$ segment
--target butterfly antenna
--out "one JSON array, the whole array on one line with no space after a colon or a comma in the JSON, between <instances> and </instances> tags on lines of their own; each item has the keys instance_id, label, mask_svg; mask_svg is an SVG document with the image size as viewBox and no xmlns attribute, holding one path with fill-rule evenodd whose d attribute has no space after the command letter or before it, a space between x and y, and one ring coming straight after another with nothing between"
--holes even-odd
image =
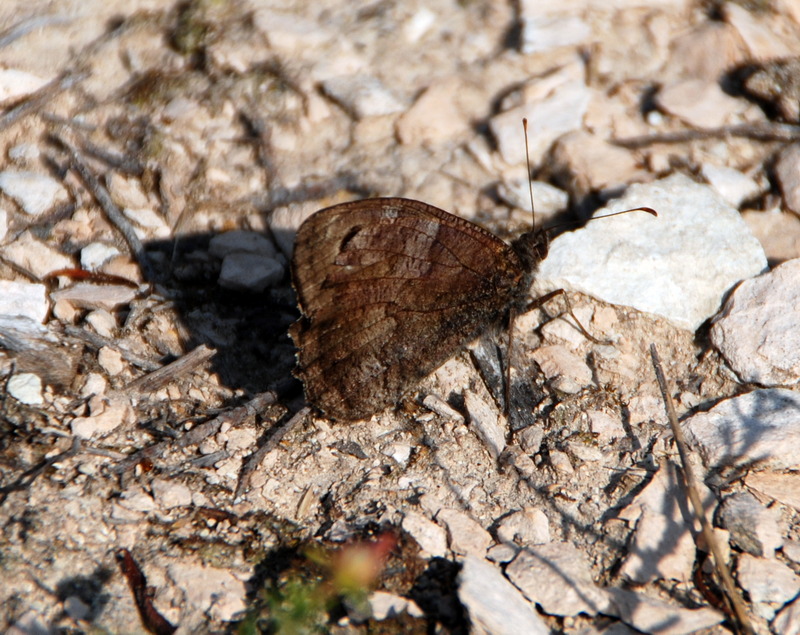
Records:
<instances>
[{"instance_id":1,"label":"butterfly antenna","mask_svg":"<svg viewBox=\"0 0 800 635\"><path fill-rule=\"evenodd\" d=\"M523 123L526 159L527 175L532 216L532 230L535 230L535 208L533 191L532 186L532 181L530 177L531 173L531 166L529 152L528 127L528 122L527 118L523 118L522 123Z\"/></svg>"}]
</instances>

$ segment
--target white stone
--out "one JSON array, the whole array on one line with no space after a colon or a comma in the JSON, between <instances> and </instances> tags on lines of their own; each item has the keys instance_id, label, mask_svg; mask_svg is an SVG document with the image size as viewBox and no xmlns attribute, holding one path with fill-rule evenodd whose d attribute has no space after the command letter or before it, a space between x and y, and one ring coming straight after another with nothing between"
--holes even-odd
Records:
<instances>
[{"instance_id":1,"label":"white stone","mask_svg":"<svg viewBox=\"0 0 800 635\"><path fill-rule=\"evenodd\" d=\"M404 111L406 105L399 99L376 77L358 74L334 77L324 80L322 84L324 92L336 101L356 119L362 119L367 117L388 115Z\"/></svg>"},{"instance_id":2,"label":"white stone","mask_svg":"<svg viewBox=\"0 0 800 635\"><path fill-rule=\"evenodd\" d=\"M761 189L753 179L734 168L704 163L701 168L702 175L706 180L728 204L735 208L739 208L745 201L760 195Z\"/></svg>"},{"instance_id":3,"label":"white stone","mask_svg":"<svg viewBox=\"0 0 800 635\"><path fill-rule=\"evenodd\" d=\"M284 275L284 267L277 259L260 255L247 253L233 253L224 258L218 282L221 287L240 291L246 291L258 293L280 282Z\"/></svg>"},{"instance_id":4,"label":"white stone","mask_svg":"<svg viewBox=\"0 0 800 635\"><path fill-rule=\"evenodd\" d=\"M436 520L447 526L450 549L455 553L461 555L472 555L478 558L484 558L489 547L494 542L488 532L477 522L464 513L453 509L441 509L436 515Z\"/></svg>"},{"instance_id":5,"label":"white stone","mask_svg":"<svg viewBox=\"0 0 800 635\"><path fill-rule=\"evenodd\" d=\"M575 46L587 42L592 34L590 26L578 16L564 15L542 15L538 12L523 12L522 16L521 53L526 54L536 53L562 47ZM524 2L521 4L531 6L532 2Z\"/></svg>"},{"instance_id":6,"label":"white stone","mask_svg":"<svg viewBox=\"0 0 800 635\"><path fill-rule=\"evenodd\" d=\"M78 417L73 420L70 425L71 430L74 435L84 439L89 439L96 436L105 436L125 424L131 424L137 419L128 400L120 396L105 396L98 394L89 400L90 415L86 417Z\"/></svg>"},{"instance_id":7,"label":"white stone","mask_svg":"<svg viewBox=\"0 0 800 635\"><path fill-rule=\"evenodd\" d=\"M42 323L47 315L48 307L45 285L32 283L0 280L0 316L21 317L27 318L37 323Z\"/></svg>"},{"instance_id":8,"label":"white stone","mask_svg":"<svg viewBox=\"0 0 800 635\"><path fill-rule=\"evenodd\" d=\"M708 129L720 127L733 122L737 116L743 113L747 107L747 102L730 96L723 91L718 83L699 79L684 79L666 85L656 94L656 102L661 109L695 127Z\"/></svg>"},{"instance_id":9,"label":"white stone","mask_svg":"<svg viewBox=\"0 0 800 635\"><path fill-rule=\"evenodd\" d=\"M177 562L169 565L167 569L169 576L179 589L183 591L187 604L202 614L207 614L212 620L230 621L237 618L246 608L245 600L247 592L245 583L238 579L231 571L199 565Z\"/></svg>"},{"instance_id":10,"label":"white stone","mask_svg":"<svg viewBox=\"0 0 800 635\"><path fill-rule=\"evenodd\" d=\"M4 259L40 279L44 278L53 271L70 268L74 266L73 260L56 249L36 238L30 231L26 230L13 241L5 245L0 251Z\"/></svg>"},{"instance_id":11,"label":"white stone","mask_svg":"<svg viewBox=\"0 0 800 635\"><path fill-rule=\"evenodd\" d=\"M144 230L136 233L142 238L146 238L150 236L157 238L165 238L171 236L171 230L163 217L154 210L148 207L136 208L126 208L123 209L123 214L140 228Z\"/></svg>"},{"instance_id":12,"label":"white stone","mask_svg":"<svg viewBox=\"0 0 800 635\"><path fill-rule=\"evenodd\" d=\"M619 616L621 620L641 633L651 633L661 635L687 635L702 631L722 622L725 618L721 612L709 608L689 609L677 607L629 590L618 588L609 588L608 592L612 598L613 609L608 613Z\"/></svg>"},{"instance_id":13,"label":"white stone","mask_svg":"<svg viewBox=\"0 0 800 635\"><path fill-rule=\"evenodd\" d=\"M447 537L446 532L443 528L427 518L426 516L412 510L408 510L405 514L402 521L401 528L414 539L423 551L423 557L445 557L447 553Z\"/></svg>"},{"instance_id":14,"label":"white stone","mask_svg":"<svg viewBox=\"0 0 800 635\"><path fill-rule=\"evenodd\" d=\"M107 346L103 346L98 352L98 363L110 376L115 376L122 372L125 368L125 363L120 352Z\"/></svg>"},{"instance_id":15,"label":"white stone","mask_svg":"<svg viewBox=\"0 0 800 635\"><path fill-rule=\"evenodd\" d=\"M744 382L766 385L790 385L800 382L800 329L796 328L800 319L800 259L795 259L782 264L764 275L742 282L734 291L711 330L711 339L731 367Z\"/></svg>"},{"instance_id":16,"label":"white stone","mask_svg":"<svg viewBox=\"0 0 800 635\"><path fill-rule=\"evenodd\" d=\"M468 414L470 427L475 431L486 447L492 457L496 460L505 448L506 429L504 425L505 421L500 415L494 405L488 403L474 392L469 390L464 392L464 401L466 410Z\"/></svg>"},{"instance_id":17,"label":"white stone","mask_svg":"<svg viewBox=\"0 0 800 635\"><path fill-rule=\"evenodd\" d=\"M585 556L572 543L562 542L554 542L546 545L522 549L506 569L506 574L514 585L531 601L541 606L542 610L549 615L572 616L584 613L591 615L608 612L610 605L608 593L593 583L591 569Z\"/></svg>"},{"instance_id":18,"label":"white stone","mask_svg":"<svg viewBox=\"0 0 800 635\"><path fill-rule=\"evenodd\" d=\"M556 345L538 347L531 356L539 366L547 379L554 388L568 394L576 394L585 387L592 385L593 381L592 371L582 358L562 346Z\"/></svg>"},{"instance_id":19,"label":"white stone","mask_svg":"<svg viewBox=\"0 0 800 635\"><path fill-rule=\"evenodd\" d=\"M689 440L700 451L708 467L743 466L758 464L761 469L795 469L800 463L800 394L787 389L764 389L754 391L722 401L709 411L694 415L681 424Z\"/></svg>"},{"instance_id":20,"label":"white stone","mask_svg":"<svg viewBox=\"0 0 800 635\"><path fill-rule=\"evenodd\" d=\"M723 501L719 515L723 525L730 533L731 544L746 552L756 556L767 557L774 557L774 552L782 546L783 539L779 524L779 517L775 510L766 509L752 494L744 492L731 495Z\"/></svg>"},{"instance_id":21,"label":"white stone","mask_svg":"<svg viewBox=\"0 0 800 635\"><path fill-rule=\"evenodd\" d=\"M625 509L620 512L619 517L637 525L620 572L626 578L637 584L649 583L659 579L670 579L681 580L690 579L696 555L696 547L693 534L694 522L693 512L678 502L685 500L682 482L673 463L662 465L652 479ZM702 502L707 509L714 503L714 495L701 483L699 487Z\"/></svg>"},{"instance_id":22,"label":"white stone","mask_svg":"<svg viewBox=\"0 0 800 635\"><path fill-rule=\"evenodd\" d=\"M102 309L95 309L87 314L85 320L99 335L106 337L113 337L117 327L116 319L109 311Z\"/></svg>"},{"instance_id":23,"label":"white stone","mask_svg":"<svg viewBox=\"0 0 800 635\"><path fill-rule=\"evenodd\" d=\"M717 311L724 294L739 281L762 272L766 266L766 259L759 243L750 233L737 211L725 205L711 188L696 183L681 174L654 183L630 186L626 195L599 212L597 216L642 206L654 207L660 216L656 218L642 212L592 222L580 230L562 235L552 242L548 256L541 264L536 280L537 293L561 288L583 292L614 304L631 306L639 310L664 316L680 327L693 330Z\"/></svg>"},{"instance_id":24,"label":"white stone","mask_svg":"<svg viewBox=\"0 0 800 635\"><path fill-rule=\"evenodd\" d=\"M784 201L787 207L796 214L800 213L800 143L794 143L784 148L778 155L775 165L775 175L783 195Z\"/></svg>"},{"instance_id":25,"label":"white stone","mask_svg":"<svg viewBox=\"0 0 800 635\"><path fill-rule=\"evenodd\" d=\"M800 597L784 607L776 616L772 624L772 632L784 635L800 635Z\"/></svg>"},{"instance_id":26,"label":"white stone","mask_svg":"<svg viewBox=\"0 0 800 635\"><path fill-rule=\"evenodd\" d=\"M437 21L437 15L427 8L423 6L416 11L403 25L403 33L407 41L411 43L415 43L423 37Z\"/></svg>"},{"instance_id":27,"label":"white stone","mask_svg":"<svg viewBox=\"0 0 800 635\"><path fill-rule=\"evenodd\" d=\"M566 192L546 182L540 181L532 181L531 185L533 192L536 218L537 222L558 212L564 211L569 203L569 197ZM529 214L531 213L531 205L528 179L524 173L519 176L506 176L498 186L498 196L506 203Z\"/></svg>"},{"instance_id":28,"label":"white stone","mask_svg":"<svg viewBox=\"0 0 800 635\"><path fill-rule=\"evenodd\" d=\"M754 490L783 504L791 507L800 512L800 473L793 471L778 473L771 471L749 472L745 478L745 483L749 489Z\"/></svg>"},{"instance_id":29,"label":"white stone","mask_svg":"<svg viewBox=\"0 0 800 635\"><path fill-rule=\"evenodd\" d=\"M42 88L49 81L26 71L10 68L0 69L0 105L4 105L9 104Z\"/></svg>"},{"instance_id":30,"label":"white stone","mask_svg":"<svg viewBox=\"0 0 800 635\"><path fill-rule=\"evenodd\" d=\"M551 632L530 604L506 578L498 568L482 559L468 555L462 562L462 567L458 577L459 586L458 595L469 616L471 632L498 635L546 635Z\"/></svg>"},{"instance_id":31,"label":"white stone","mask_svg":"<svg viewBox=\"0 0 800 635\"><path fill-rule=\"evenodd\" d=\"M34 216L39 216L50 210L57 204L66 202L69 198L67 192L59 182L47 175L28 171L6 170L0 173L0 188L7 195L16 201L25 213Z\"/></svg>"},{"instance_id":32,"label":"white stone","mask_svg":"<svg viewBox=\"0 0 800 635\"><path fill-rule=\"evenodd\" d=\"M497 529L497 536L501 541L518 544L524 547L534 545L545 544L550 542L549 522L545 514L537 508L528 508L511 513L499 522Z\"/></svg>"},{"instance_id":33,"label":"white stone","mask_svg":"<svg viewBox=\"0 0 800 635\"><path fill-rule=\"evenodd\" d=\"M209 244L209 252L213 257L222 258L234 253L244 253L255 254L274 258L277 254L276 248L270 240L258 232L239 230L234 230L213 237Z\"/></svg>"},{"instance_id":34,"label":"white stone","mask_svg":"<svg viewBox=\"0 0 800 635\"><path fill-rule=\"evenodd\" d=\"M749 554L742 554L739 559L736 572L736 578L739 584L749 595L752 603L763 605L758 608L758 614L770 619L781 606L797 596L800 591L800 578L785 564L775 559L758 558Z\"/></svg>"},{"instance_id":35,"label":"white stone","mask_svg":"<svg viewBox=\"0 0 800 635\"><path fill-rule=\"evenodd\" d=\"M81 282L71 286L51 293L51 298L54 302L65 300L78 307L88 309L103 309L111 311L120 306L129 304L136 296L137 289L123 285L104 285Z\"/></svg>"},{"instance_id":36,"label":"white stone","mask_svg":"<svg viewBox=\"0 0 800 635\"><path fill-rule=\"evenodd\" d=\"M151 485L154 499L161 509L172 509L178 507L186 507L192 505L192 492L189 487L179 482L172 480L166 480L157 478L153 480Z\"/></svg>"},{"instance_id":37,"label":"white stone","mask_svg":"<svg viewBox=\"0 0 800 635\"><path fill-rule=\"evenodd\" d=\"M389 618L393 618L398 617L404 613L408 613L412 615L416 613L421 613L419 609L413 601L385 591L376 591L369 595L368 601L370 606L372 618L379 621Z\"/></svg>"},{"instance_id":38,"label":"white stone","mask_svg":"<svg viewBox=\"0 0 800 635\"><path fill-rule=\"evenodd\" d=\"M81 250L80 258L82 267L87 270L94 271L98 269L105 263L116 256L120 255L120 251L114 246L99 242L95 242L88 245Z\"/></svg>"},{"instance_id":39,"label":"white stone","mask_svg":"<svg viewBox=\"0 0 800 635\"><path fill-rule=\"evenodd\" d=\"M447 141L469 130L469 122L459 110L456 100L461 84L456 77L438 81L426 89L406 112L401 115L396 124L397 135L401 143L408 145L435 144Z\"/></svg>"},{"instance_id":40,"label":"white stone","mask_svg":"<svg viewBox=\"0 0 800 635\"><path fill-rule=\"evenodd\" d=\"M591 92L585 84L583 77L575 72L577 68L583 69L580 65L573 65L549 76L530 82L532 89L528 91L521 89L518 99L524 102L520 105L516 105L493 117L489 123L491 131L497 142L498 148L504 161L510 165L525 164L525 140L522 128L522 119L527 118L531 135L529 139L531 160L533 164L539 163L554 141L562 134L580 128L591 98ZM546 86L547 90L535 91L538 83Z\"/></svg>"},{"instance_id":41,"label":"white stone","mask_svg":"<svg viewBox=\"0 0 800 635\"><path fill-rule=\"evenodd\" d=\"M33 373L19 373L13 375L8 381L6 387L8 394L18 401L27 405L35 406L39 406L44 403L42 390L43 388L41 378Z\"/></svg>"}]
</instances>

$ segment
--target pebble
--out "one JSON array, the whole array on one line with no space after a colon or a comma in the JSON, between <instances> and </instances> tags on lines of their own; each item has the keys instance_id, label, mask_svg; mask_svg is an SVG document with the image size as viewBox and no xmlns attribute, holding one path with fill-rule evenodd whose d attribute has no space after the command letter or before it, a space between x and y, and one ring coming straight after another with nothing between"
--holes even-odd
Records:
<instances>
[{"instance_id":1,"label":"pebble","mask_svg":"<svg viewBox=\"0 0 800 635\"><path fill-rule=\"evenodd\" d=\"M722 613L710 608L691 609L679 608L641 594L620 588L609 588L608 592L612 600L614 608L610 614L619 616L622 621L634 628L637 632L670 635L686 635L699 632L721 623L725 618Z\"/></svg>"},{"instance_id":2,"label":"pebble","mask_svg":"<svg viewBox=\"0 0 800 635\"><path fill-rule=\"evenodd\" d=\"M741 213L743 218L753 234L757 237L763 248L770 264L778 264L782 262L800 257L800 218L791 213L786 213L777 208L766 211L747 210Z\"/></svg>"},{"instance_id":3,"label":"pebble","mask_svg":"<svg viewBox=\"0 0 800 635\"><path fill-rule=\"evenodd\" d=\"M283 279L285 271L284 267L277 259L249 253L233 253L224 258L219 276L218 283L221 287L239 291L258 293L269 287L273 286Z\"/></svg>"},{"instance_id":4,"label":"pebble","mask_svg":"<svg viewBox=\"0 0 800 635\"><path fill-rule=\"evenodd\" d=\"M800 462L800 394L787 389L773 388L756 390L722 401L709 411L693 415L682 424L688 438L700 451L707 466L716 468L757 464L762 469L794 469Z\"/></svg>"},{"instance_id":5,"label":"pebble","mask_svg":"<svg viewBox=\"0 0 800 635\"><path fill-rule=\"evenodd\" d=\"M532 352L532 359L537 363L552 387L567 394L578 394L583 388L593 384L593 373L583 359L563 346L557 345L541 346Z\"/></svg>"},{"instance_id":6,"label":"pebble","mask_svg":"<svg viewBox=\"0 0 800 635\"><path fill-rule=\"evenodd\" d=\"M743 6L739 6L735 3L727 3L721 6L723 19L735 29L750 52L750 61L767 60L785 58L797 55L798 51L792 51L790 47L785 44L776 29L776 25L770 25L764 20L757 18Z\"/></svg>"},{"instance_id":7,"label":"pebble","mask_svg":"<svg viewBox=\"0 0 800 635\"><path fill-rule=\"evenodd\" d=\"M658 218L642 212L592 222L582 229L559 236L550 246L549 255L541 264L536 280L537 292L564 289L583 292L613 304L630 306L642 311L664 316L679 327L694 330L718 310L723 296L739 281L761 273L766 268L766 259L759 243L750 233L738 212L725 204L710 187L696 183L687 177L678 174L656 182L631 186L624 196L598 212L598 216L643 205L656 209Z\"/></svg>"},{"instance_id":8,"label":"pebble","mask_svg":"<svg viewBox=\"0 0 800 635\"><path fill-rule=\"evenodd\" d=\"M743 113L747 107L747 102L732 97L723 92L718 83L697 79L686 79L677 81L663 86L655 96L658 107L665 112L679 118L691 126L702 129L717 128L734 122L737 116Z\"/></svg>"},{"instance_id":9,"label":"pebble","mask_svg":"<svg viewBox=\"0 0 800 635\"><path fill-rule=\"evenodd\" d=\"M140 239L163 238L171 237L172 231L162 216L152 209L148 207L141 208L124 208L123 211L124 216L134 223L134 231Z\"/></svg>"},{"instance_id":10,"label":"pebble","mask_svg":"<svg viewBox=\"0 0 800 635\"><path fill-rule=\"evenodd\" d=\"M358 74L333 77L322 81L323 92L338 103L352 116L358 120L369 117L389 115L405 111L406 106L398 97L377 78L369 75Z\"/></svg>"},{"instance_id":11,"label":"pebble","mask_svg":"<svg viewBox=\"0 0 800 635\"><path fill-rule=\"evenodd\" d=\"M509 102L522 101L521 105L512 106L490 119L489 125L503 160L510 165L525 164L525 143L521 124L523 117L527 118L532 135L529 139L531 161L534 165L540 163L553 142L564 133L580 128L591 98L591 93L584 80L582 73L576 73L576 68L582 71L582 65L571 65L549 76L532 81L517 92L516 97L510 97Z\"/></svg>"},{"instance_id":12,"label":"pebble","mask_svg":"<svg viewBox=\"0 0 800 635\"><path fill-rule=\"evenodd\" d=\"M445 529L430 520L425 516L412 510L406 511L401 524L402 529L414 539L423 551L423 557L446 557L447 551L447 535Z\"/></svg>"},{"instance_id":13,"label":"pebble","mask_svg":"<svg viewBox=\"0 0 800 635\"><path fill-rule=\"evenodd\" d=\"M530 455L538 453L544 438L544 431L539 425L531 425L526 428L516 433L516 438L521 449L526 453Z\"/></svg>"},{"instance_id":14,"label":"pebble","mask_svg":"<svg viewBox=\"0 0 800 635\"><path fill-rule=\"evenodd\" d=\"M530 604L504 576L498 568L482 559L468 555L463 561L458 577L458 597L468 612L472 633L490 633L494 635L546 635L551 632Z\"/></svg>"},{"instance_id":15,"label":"pebble","mask_svg":"<svg viewBox=\"0 0 800 635\"><path fill-rule=\"evenodd\" d=\"M493 542L489 533L477 522L464 513L454 509L444 509L437 511L436 520L446 526L448 535L450 550L459 555L471 555L481 559L485 557L486 552Z\"/></svg>"},{"instance_id":16,"label":"pebble","mask_svg":"<svg viewBox=\"0 0 800 635\"><path fill-rule=\"evenodd\" d=\"M792 471L784 473L780 473L769 471L760 471L758 472L750 472L745 478L745 483L749 489L754 490L767 497L800 511L800 473Z\"/></svg>"},{"instance_id":17,"label":"pebble","mask_svg":"<svg viewBox=\"0 0 800 635\"><path fill-rule=\"evenodd\" d=\"M456 410L441 398L433 394L429 394L424 397L422 401L424 406L444 419L455 422L458 424L464 424L464 416Z\"/></svg>"},{"instance_id":18,"label":"pebble","mask_svg":"<svg viewBox=\"0 0 800 635\"><path fill-rule=\"evenodd\" d=\"M117 328L117 323L115 318L109 311L102 309L96 309L91 311L86 315L85 320L99 335L106 337L113 337ZM74 306L68 301L61 302L68 302L70 306Z\"/></svg>"},{"instance_id":19,"label":"pebble","mask_svg":"<svg viewBox=\"0 0 800 635\"><path fill-rule=\"evenodd\" d=\"M55 205L67 202L69 198L68 193L60 183L48 175L28 171L6 170L0 173L0 189L7 195L16 201L25 213L32 216L39 216L51 210Z\"/></svg>"},{"instance_id":20,"label":"pebble","mask_svg":"<svg viewBox=\"0 0 800 635\"><path fill-rule=\"evenodd\" d=\"M569 203L569 195L564 191L548 183L541 181L534 181L530 184L533 190L536 219L538 223L543 218L547 218L565 210ZM504 176L502 181L498 185L497 194L501 200L517 209L523 210L530 216L531 206L529 189L529 182L527 177L524 173L518 176Z\"/></svg>"},{"instance_id":21,"label":"pebble","mask_svg":"<svg viewBox=\"0 0 800 635\"><path fill-rule=\"evenodd\" d=\"M48 304L45 285L33 283L4 280L0 280L0 316L13 317L24 317L41 324L47 315L48 309Z\"/></svg>"},{"instance_id":22,"label":"pebble","mask_svg":"<svg viewBox=\"0 0 800 635\"><path fill-rule=\"evenodd\" d=\"M522 0L520 10L522 24L521 43L521 52L525 55L546 51L560 47L573 46L586 42L592 35L591 28L584 20L577 16L565 15L543 15L535 0Z\"/></svg>"},{"instance_id":23,"label":"pebble","mask_svg":"<svg viewBox=\"0 0 800 635\"><path fill-rule=\"evenodd\" d=\"M26 71L12 68L0 69L0 105L4 106L8 105L38 90L49 81Z\"/></svg>"},{"instance_id":24,"label":"pebble","mask_svg":"<svg viewBox=\"0 0 800 635\"><path fill-rule=\"evenodd\" d=\"M488 403L473 391L468 390L463 393L465 406L470 426L482 441L493 459L497 460L500 455L505 448L506 429L494 405Z\"/></svg>"},{"instance_id":25,"label":"pebble","mask_svg":"<svg viewBox=\"0 0 800 635\"><path fill-rule=\"evenodd\" d=\"M98 352L98 364L111 376L115 376L119 374L124 370L126 365L120 352L107 346L102 346Z\"/></svg>"},{"instance_id":26,"label":"pebble","mask_svg":"<svg viewBox=\"0 0 800 635\"><path fill-rule=\"evenodd\" d=\"M8 394L18 401L24 404L34 406L40 406L44 403L43 394L43 387L41 377L32 373L19 373L11 376L7 381L6 388Z\"/></svg>"},{"instance_id":27,"label":"pebble","mask_svg":"<svg viewBox=\"0 0 800 635\"><path fill-rule=\"evenodd\" d=\"M245 601L247 590L244 582L236 577L232 571L184 562L175 562L168 565L167 570L169 577L183 594L185 601L191 609L214 620L231 621L242 615L247 608Z\"/></svg>"},{"instance_id":28,"label":"pebble","mask_svg":"<svg viewBox=\"0 0 800 635\"><path fill-rule=\"evenodd\" d=\"M647 180L647 174L639 168L638 162L633 153L626 149L611 144L601 137L583 130L577 130L563 135L556 141L551 152L549 165L553 172L562 176L569 184L570 193L575 200L580 200L591 193L607 198L624 190L627 184L637 181Z\"/></svg>"},{"instance_id":29,"label":"pebble","mask_svg":"<svg viewBox=\"0 0 800 635\"><path fill-rule=\"evenodd\" d=\"M95 242L88 245L81 250L80 261L83 269L91 271L95 271L108 261L115 257L120 255L120 251L114 246L99 242Z\"/></svg>"},{"instance_id":30,"label":"pebble","mask_svg":"<svg viewBox=\"0 0 800 635\"><path fill-rule=\"evenodd\" d=\"M743 551L759 557L774 557L774 552L782 547L783 539L779 525L779 518L775 511L765 508L751 493L743 492L728 496L722 503L719 514L722 525L730 532L731 543Z\"/></svg>"},{"instance_id":31,"label":"pebble","mask_svg":"<svg viewBox=\"0 0 800 635\"><path fill-rule=\"evenodd\" d=\"M800 635L800 597L784 607L781 611L779 611L771 625L772 627L772 632L788 635Z\"/></svg>"},{"instance_id":32,"label":"pebble","mask_svg":"<svg viewBox=\"0 0 800 635\"><path fill-rule=\"evenodd\" d=\"M761 188L753 179L735 168L714 165L706 162L701 167L701 174L712 188L721 196L723 200L731 206L738 209L744 202L757 196L761 193Z\"/></svg>"},{"instance_id":33,"label":"pebble","mask_svg":"<svg viewBox=\"0 0 800 635\"><path fill-rule=\"evenodd\" d=\"M70 427L72 434L83 439L105 436L125 424L133 424L136 420L136 416L130 403L127 399L116 396L105 397L100 393L89 399L90 416L86 417L77 417L71 422Z\"/></svg>"},{"instance_id":34,"label":"pebble","mask_svg":"<svg viewBox=\"0 0 800 635\"><path fill-rule=\"evenodd\" d=\"M546 614L560 616L573 616L582 613L589 615L608 612L611 605L607 592L596 585L592 578L591 570L585 555L571 543L563 542L553 542L545 545L522 549L506 569L506 574L514 585L532 602L537 603Z\"/></svg>"},{"instance_id":35,"label":"pebble","mask_svg":"<svg viewBox=\"0 0 800 635\"><path fill-rule=\"evenodd\" d=\"M684 500L685 495L677 467L672 463L666 463L660 467L648 484L618 516L636 527L620 572L627 579L636 584L645 584L660 579L682 580L691 578L696 555L696 547L693 533L694 519L692 513L676 501ZM709 489L700 483L700 493L704 506L708 509L715 500ZM668 550L663 545L670 545Z\"/></svg>"},{"instance_id":36,"label":"pebble","mask_svg":"<svg viewBox=\"0 0 800 635\"><path fill-rule=\"evenodd\" d=\"M406 613L413 617L423 617L424 613L419 608L413 601L385 591L374 591L368 598L372 618L379 621L400 616L404 613Z\"/></svg>"},{"instance_id":37,"label":"pebble","mask_svg":"<svg viewBox=\"0 0 800 635\"><path fill-rule=\"evenodd\" d=\"M109 193L115 204L122 208L136 209L149 207L152 204L142 186L140 179L132 177L127 177L115 172L110 172L106 179L106 185Z\"/></svg>"},{"instance_id":38,"label":"pebble","mask_svg":"<svg viewBox=\"0 0 800 635\"><path fill-rule=\"evenodd\" d=\"M759 558L748 554L742 554L739 558L736 570L736 578L738 583L748 594L758 614L767 619L771 619L777 610L800 593L800 579L791 568L782 562L772 559Z\"/></svg>"},{"instance_id":39,"label":"pebble","mask_svg":"<svg viewBox=\"0 0 800 635\"><path fill-rule=\"evenodd\" d=\"M153 496L160 509L172 509L178 507L187 507L191 505L192 501L192 492L190 488L183 484L173 480L168 480L156 478L152 481L151 485Z\"/></svg>"},{"instance_id":40,"label":"pebble","mask_svg":"<svg viewBox=\"0 0 800 635\"><path fill-rule=\"evenodd\" d=\"M102 285L85 282L80 282L72 286L51 293L51 300L55 302L62 301L68 301L74 306L86 309L103 309L111 311L120 306L129 304L137 295L137 289L123 285Z\"/></svg>"},{"instance_id":41,"label":"pebble","mask_svg":"<svg viewBox=\"0 0 800 635\"><path fill-rule=\"evenodd\" d=\"M787 208L796 214L800 214L800 143L794 143L781 150L776 159L774 170L775 176L783 196L784 202Z\"/></svg>"},{"instance_id":42,"label":"pebble","mask_svg":"<svg viewBox=\"0 0 800 635\"><path fill-rule=\"evenodd\" d=\"M454 78L440 80L430 86L419 96L411 107L401 115L396 124L397 137L404 145L439 144L458 137L469 130L469 123L458 107L456 99L462 86L458 80Z\"/></svg>"},{"instance_id":43,"label":"pebble","mask_svg":"<svg viewBox=\"0 0 800 635\"><path fill-rule=\"evenodd\" d=\"M214 236L209 242L209 253L216 258L224 258L229 255L237 253L254 254L273 258L278 254L274 245L268 238L257 232L242 230L233 230Z\"/></svg>"},{"instance_id":44,"label":"pebble","mask_svg":"<svg viewBox=\"0 0 800 635\"><path fill-rule=\"evenodd\" d=\"M56 249L36 238L31 231L26 230L12 242L4 246L0 252L5 260L23 270L29 272L38 279L42 279L52 272L57 270L70 268L74 266L73 260Z\"/></svg>"},{"instance_id":45,"label":"pebble","mask_svg":"<svg viewBox=\"0 0 800 635\"><path fill-rule=\"evenodd\" d=\"M800 308L800 259L794 259L780 265L764 275L742 282L729 298L711 330L711 341L722 354L729 365L743 382L756 383L767 386L797 384L800 380L800 331L797 327Z\"/></svg>"},{"instance_id":46,"label":"pebble","mask_svg":"<svg viewBox=\"0 0 800 635\"><path fill-rule=\"evenodd\" d=\"M517 544L524 547L549 543L550 537L549 522L546 515L539 509L531 507L522 510L513 512L502 519L497 528L497 538L503 542Z\"/></svg>"}]
</instances>

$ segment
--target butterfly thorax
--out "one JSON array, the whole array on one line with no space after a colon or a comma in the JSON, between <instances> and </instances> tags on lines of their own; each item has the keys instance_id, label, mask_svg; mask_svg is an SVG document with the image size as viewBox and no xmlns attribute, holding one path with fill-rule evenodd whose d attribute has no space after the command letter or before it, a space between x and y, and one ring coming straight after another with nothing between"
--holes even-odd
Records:
<instances>
[{"instance_id":1,"label":"butterfly thorax","mask_svg":"<svg viewBox=\"0 0 800 635\"><path fill-rule=\"evenodd\" d=\"M549 236L545 231L534 229L521 235L512 242L511 246L521 263L524 272L530 276L535 273L540 262L547 256L549 245Z\"/></svg>"}]
</instances>

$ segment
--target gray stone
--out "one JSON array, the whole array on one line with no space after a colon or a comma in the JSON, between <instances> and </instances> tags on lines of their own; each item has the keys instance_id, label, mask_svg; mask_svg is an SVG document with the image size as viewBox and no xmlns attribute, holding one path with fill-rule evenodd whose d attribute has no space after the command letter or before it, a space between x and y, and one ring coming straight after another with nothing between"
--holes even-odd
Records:
<instances>
[{"instance_id":1,"label":"gray stone","mask_svg":"<svg viewBox=\"0 0 800 635\"><path fill-rule=\"evenodd\" d=\"M687 438L701 453L705 462L709 467L748 466L756 464L763 469L793 469L800 463L800 394L787 389L766 389L754 391L723 401L708 411L694 415L682 423Z\"/></svg>"},{"instance_id":2,"label":"gray stone","mask_svg":"<svg viewBox=\"0 0 800 635\"><path fill-rule=\"evenodd\" d=\"M471 633L491 635L517 635L523 633L533 635L547 635L550 631L530 604L504 576L498 568L482 559L470 556L464 558L458 578L459 585L458 594L461 602L467 610L470 619Z\"/></svg>"},{"instance_id":3,"label":"gray stone","mask_svg":"<svg viewBox=\"0 0 800 635\"><path fill-rule=\"evenodd\" d=\"M675 175L655 183L631 186L624 196L598 212L597 216L642 206L654 208L659 214L657 219L645 213L633 213L610 219L593 222L580 230L559 236L550 246L549 254L540 267L535 286L542 292L562 288L586 293L614 304L631 306L639 310L664 316L680 327L693 330L718 310L724 294L739 281L761 273L767 265L762 247L749 231L737 212L723 203L713 190L682 175Z\"/></svg>"},{"instance_id":4,"label":"gray stone","mask_svg":"<svg viewBox=\"0 0 800 635\"><path fill-rule=\"evenodd\" d=\"M729 530L732 544L742 550L756 556L773 557L775 550L780 549L784 541L778 524L779 518L775 512L763 506L753 495L746 492L742 492L729 496L723 501L720 511L720 517L724 527Z\"/></svg>"}]
</instances>

